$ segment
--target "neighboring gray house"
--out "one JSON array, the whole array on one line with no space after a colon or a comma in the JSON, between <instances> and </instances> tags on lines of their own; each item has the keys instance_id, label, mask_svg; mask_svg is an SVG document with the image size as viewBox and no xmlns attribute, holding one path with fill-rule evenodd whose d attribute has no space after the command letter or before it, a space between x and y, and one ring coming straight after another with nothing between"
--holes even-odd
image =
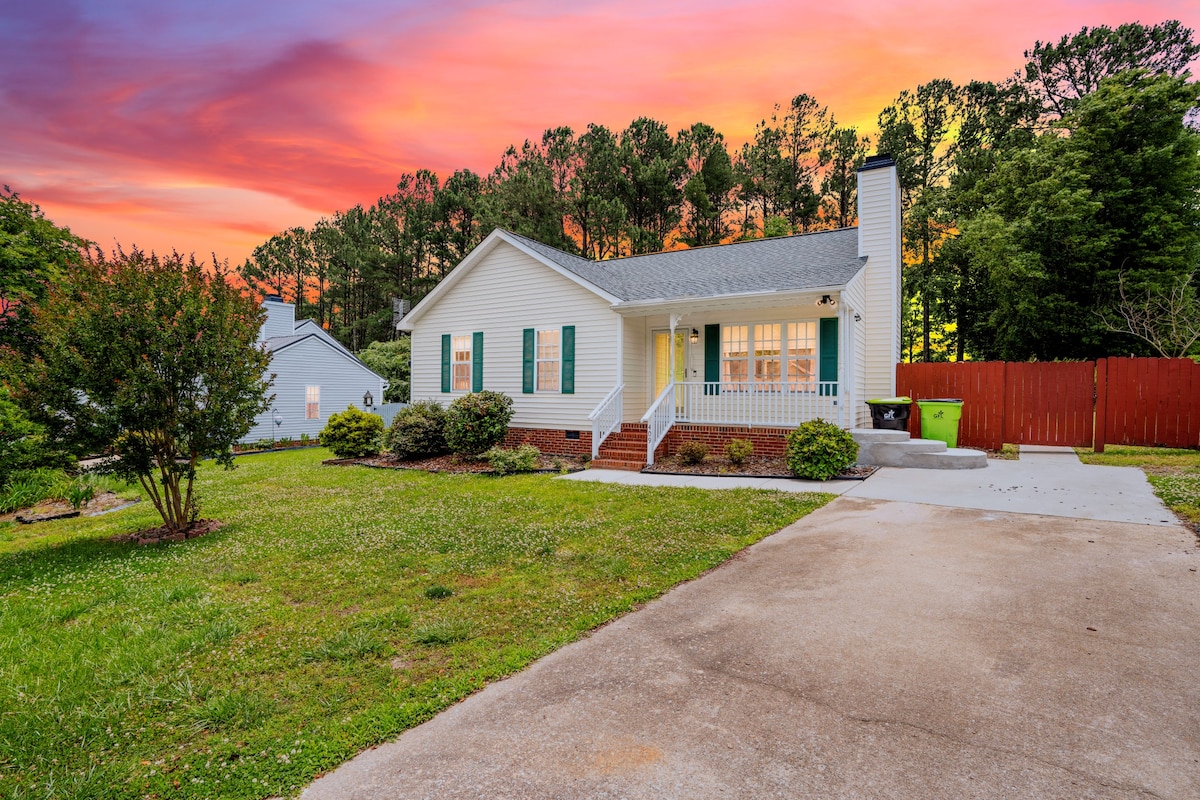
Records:
<instances>
[{"instance_id":1,"label":"neighboring gray house","mask_svg":"<svg viewBox=\"0 0 1200 800\"><path fill-rule=\"evenodd\" d=\"M315 438L325 426L330 415L343 411L350 405L363 409L365 393L370 392L375 405L381 404L387 381L369 368L312 320L295 321L295 306L270 295L262 303L268 314L259 335L260 342L271 355L270 372L275 376L271 389L274 399L270 409L256 418L255 423L243 441L250 442L273 437L298 439L302 433ZM282 421L278 426L273 422L276 412Z\"/></svg>"}]
</instances>

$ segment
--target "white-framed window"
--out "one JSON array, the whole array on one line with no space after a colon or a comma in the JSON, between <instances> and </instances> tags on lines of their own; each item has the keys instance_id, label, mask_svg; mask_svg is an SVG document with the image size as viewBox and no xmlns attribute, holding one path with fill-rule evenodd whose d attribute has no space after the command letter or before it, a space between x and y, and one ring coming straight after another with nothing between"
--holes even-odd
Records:
<instances>
[{"instance_id":1,"label":"white-framed window","mask_svg":"<svg viewBox=\"0 0 1200 800\"><path fill-rule=\"evenodd\" d=\"M550 330L540 330L536 331L535 378L536 392L560 392L561 364L561 332L558 328Z\"/></svg>"},{"instance_id":2,"label":"white-framed window","mask_svg":"<svg viewBox=\"0 0 1200 800\"><path fill-rule=\"evenodd\" d=\"M306 386L305 393L306 398L305 407L305 413L306 419L313 420L319 419L320 390L320 386Z\"/></svg>"},{"instance_id":3,"label":"white-framed window","mask_svg":"<svg viewBox=\"0 0 1200 800\"><path fill-rule=\"evenodd\" d=\"M452 377L451 391L470 391L471 387L472 367L472 337L468 335L460 336L452 336L452 359L451 363Z\"/></svg>"},{"instance_id":4,"label":"white-framed window","mask_svg":"<svg viewBox=\"0 0 1200 800\"><path fill-rule=\"evenodd\" d=\"M815 391L817 347L817 321L777 322L721 325L721 378L723 391Z\"/></svg>"}]
</instances>

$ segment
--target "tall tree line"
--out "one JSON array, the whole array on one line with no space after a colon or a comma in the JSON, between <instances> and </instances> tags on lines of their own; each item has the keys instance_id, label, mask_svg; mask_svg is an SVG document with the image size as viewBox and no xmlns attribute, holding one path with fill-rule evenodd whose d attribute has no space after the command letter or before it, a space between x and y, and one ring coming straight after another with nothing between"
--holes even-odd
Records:
<instances>
[{"instance_id":1,"label":"tall tree line","mask_svg":"<svg viewBox=\"0 0 1200 800\"><path fill-rule=\"evenodd\" d=\"M500 227L593 260L853 225L856 218L856 171L866 157L869 141L852 128L837 127L831 112L808 95L800 95L758 124L754 141L733 153L722 133L701 122L672 134L665 123L643 116L619 132L594 123L578 133L565 126L547 129L540 139L509 147L486 176L462 169L443 179L427 169L400 176L395 193L319 220L313 227L284 230L257 247L238 271L250 286L296 304L298 315L316 319L352 350L393 337L391 297L417 303L495 228Z\"/></svg>"},{"instance_id":2,"label":"tall tree line","mask_svg":"<svg viewBox=\"0 0 1200 800\"><path fill-rule=\"evenodd\" d=\"M393 337L390 297L417 302L497 226L593 260L854 225L858 170L870 148L896 159L903 206L903 353L906 360L1059 359L1144 351L1145 343L1111 333L1105 325L1122 287L1138 294L1176 286L1200 264L1200 140L1195 129L1198 91L1187 70L1200 51L1189 28L1170 22L1089 28L1029 48L1022 69L1002 82L931 80L902 93L879 114L875 143L853 128L840 127L828 107L801 93L757 123L752 139L735 152L720 131L702 121L672 134L665 123L641 116L619 132L595 123L578 132L562 125L506 150L490 174L461 170L443 179L428 170L402 175L393 194L268 239L241 268L244 279L262 291L281 294L355 350Z\"/></svg>"}]
</instances>

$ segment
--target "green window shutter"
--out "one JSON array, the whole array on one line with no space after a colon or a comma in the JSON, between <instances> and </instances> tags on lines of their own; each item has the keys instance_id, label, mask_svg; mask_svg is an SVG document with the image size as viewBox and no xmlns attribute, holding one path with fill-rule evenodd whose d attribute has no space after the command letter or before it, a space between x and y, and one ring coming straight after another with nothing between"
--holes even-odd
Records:
<instances>
[{"instance_id":1,"label":"green window shutter","mask_svg":"<svg viewBox=\"0 0 1200 800\"><path fill-rule=\"evenodd\" d=\"M838 380L838 352L839 348L838 321L836 317L820 318L819 325L819 382L833 382ZM821 394L828 395L836 395L838 386L833 387L823 388Z\"/></svg>"},{"instance_id":2,"label":"green window shutter","mask_svg":"<svg viewBox=\"0 0 1200 800\"><path fill-rule=\"evenodd\" d=\"M563 326L562 331L561 393L566 394L574 394L575 365L575 326Z\"/></svg>"},{"instance_id":3,"label":"green window shutter","mask_svg":"<svg viewBox=\"0 0 1200 800\"><path fill-rule=\"evenodd\" d=\"M483 390L483 348L484 336L483 332L473 332L472 355L472 392L478 392Z\"/></svg>"},{"instance_id":4,"label":"green window shutter","mask_svg":"<svg viewBox=\"0 0 1200 800\"><path fill-rule=\"evenodd\" d=\"M523 389L523 393L534 393L535 351L535 329L523 329Z\"/></svg>"},{"instance_id":5,"label":"green window shutter","mask_svg":"<svg viewBox=\"0 0 1200 800\"><path fill-rule=\"evenodd\" d=\"M441 391L448 394L451 390L451 334L445 334L442 336L441 359Z\"/></svg>"},{"instance_id":6,"label":"green window shutter","mask_svg":"<svg viewBox=\"0 0 1200 800\"><path fill-rule=\"evenodd\" d=\"M720 324L706 324L704 328L704 381L708 384L714 384L705 387L705 394L718 394L720 390L719 384L721 363Z\"/></svg>"}]
</instances>

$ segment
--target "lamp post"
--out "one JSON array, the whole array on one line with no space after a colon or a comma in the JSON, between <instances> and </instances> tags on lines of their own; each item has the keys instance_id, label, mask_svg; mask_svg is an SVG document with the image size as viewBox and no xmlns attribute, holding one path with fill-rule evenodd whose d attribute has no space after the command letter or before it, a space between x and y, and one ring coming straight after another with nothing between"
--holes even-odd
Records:
<instances>
[{"instance_id":1,"label":"lamp post","mask_svg":"<svg viewBox=\"0 0 1200 800\"><path fill-rule=\"evenodd\" d=\"M277 429L282 425L283 419L282 415L277 410L273 414L273 422L275 427L272 431L272 451L275 447L275 434Z\"/></svg>"},{"instance_id":2,"label":"lamp post","mask_svg":"<svg viewBox=\"0 0 1200 800\"><path fill-rule=\"evenodd\" d=\"M370 410L373 406L373 401L374 399L372 393L368 390L364 395L363 399L364 405L364 410Z\"/></svg>"}]
</instances>

